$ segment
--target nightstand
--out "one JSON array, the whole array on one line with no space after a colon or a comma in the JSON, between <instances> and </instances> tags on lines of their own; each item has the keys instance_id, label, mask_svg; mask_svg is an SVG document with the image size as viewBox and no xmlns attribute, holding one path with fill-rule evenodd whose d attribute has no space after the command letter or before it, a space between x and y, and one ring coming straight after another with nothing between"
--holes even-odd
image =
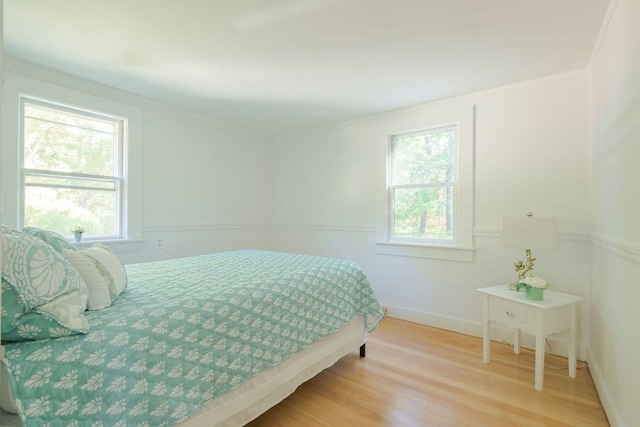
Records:
<instances>
[{"instance_id":1,"label":"nightstand","mask_svg":"<svg viewBox=\"0 0 640 427\"><path fill-rule=\"evenodd\" d=\"M543 300L539 301L526 299L524 293L509 290L509 284L477 289L483 294L483 363L490 363L490 327L492 321L498 322L514 329L514 353L520 353L520 331L536 336L535 359L535 389L541 391L543 387L545 340L547 335L569 329L568 338L568 354L569 376L575 379L576 373L576 357L577 307L582 298L577 296L549 290L545 290Z\"/></svg>"}]
</instances>

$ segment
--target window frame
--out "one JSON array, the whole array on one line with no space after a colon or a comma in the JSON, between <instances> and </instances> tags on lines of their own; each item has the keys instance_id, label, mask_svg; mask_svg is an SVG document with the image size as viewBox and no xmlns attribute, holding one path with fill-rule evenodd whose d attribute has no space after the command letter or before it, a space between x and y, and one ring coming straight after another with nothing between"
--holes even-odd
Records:
<instances>
[{"instance_id":1,"label":"window frame","mask_svg":"<svg viewBox=\"0 0 640 427\"><path fill-rule=\"evenodd\" d=\"M54 177L58 178L81 179L89 181L113 182L115 195L114 210L116 222L114 226L116 233L107 235L97 235L89 233L84 236L86 241L98 240L102 241L113 240L123 240L128 235L125 220L127 203L125 199L127 181L126 170L124 166L124 158L129 146L127 133L128 123L127 118L90 110L76 106L63 104L54 100L39 98L22 94L20 98L20 138L19 142L20 180L20 201L18 215L18 226L24 229L26 217L26 198L27 176ZM96 175L71 172L67 173L48 170L26 168L24 164L25 158L25 109L28 104L62 113L67 113L97 120L108 121L117 127L118 137L116 147L117 151L115 165L116 175L110 176ZM58 189L65 186L53 186Z\"/></svg>"},{"instance_id":2,"label":"window frame","mask_svg":"<svg viewBox=\"0 0 640 427\"><path fill-rule=\"evenodd\" d=\"M387 118L380 137L384 145L379 158L379 168L382 172L378 177L376 204L376 250L377 254L469 262L473 261L474 250L473 231L474 206L475 144L475 105L436 103L402 110ZM392 234L392 219L393 209L389 192L392 179L390 164L391 160L391 143L393 136L408 135L426 130L453 127L457 127L456 153L457 193L454 212L454 238L450 240L440 239L395 238Z\"/></svg>"},{"instance_id":3,"label":"window frame","mask_svg":"<svg viewBox=\"0 0 640 427\"><path fill-rule=\"evenodd\" d=\"M388 173L387 204L390 210L388 217L388 230L389 242L394 243L437 245L449 245L457 242L459 233L457 225L458 217L457 209L458 207L458 187L459 175L458 171L459 149L458 136L459 132L458 125L454 124L391 135L389 136L388 147ZM396 174L396 165L397 139L415 136L419 136L451 130L455 131L454 156L454 168L452 181L433 183L409 184L397 184L393 181ZM402 237L395 235L395 223L396 211L395 207L396 203L395 190L399 189L414 188L443 188L452 187L452 228L453 234L451 239L442 239L423 237Z\"/></svg>"},{"instance_id":4,"label":"window frame","mask_svg":"<svg viewBox=\"0 0 640 427\"><path fill-rule=\"evenodd\" d=\"M4 87L4 101L2 135L3 143L3 166L2 170L3 192L2 206L4 223L12 228L21 229L20 210L22 205L21 158L22 143L20 139L22 131L21 110L21 97L46 100L57 104L70 106L92 112L98 112L106 116L126 118L127 122L124 131L127 136L128 149L123 151L122 166L127 183L123 188L123 208L122 224L123 230L121 238L105 239L98 237L90 242L79 244L81 246L99 241L105 243L117 252L128 252L141 250L142 244L142 170L143 115L142 110L136 106L98 95L106 92L85 88L81 91L40 79L9 71L6 77Z\"/></svg>"}]
</instances>

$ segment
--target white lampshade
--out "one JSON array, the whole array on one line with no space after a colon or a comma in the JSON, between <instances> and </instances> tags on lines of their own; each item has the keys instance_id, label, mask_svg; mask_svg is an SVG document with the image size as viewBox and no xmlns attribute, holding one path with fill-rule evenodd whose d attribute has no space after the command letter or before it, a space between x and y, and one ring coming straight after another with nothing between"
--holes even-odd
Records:
<instances>
[{"instance_id":1,"label":"white lampshade","mask_svg":"<svg viewBox=\"0 0 640 427\"><path fill-rule=\"evenodd\" d=\"M515 248L526 249L554 250L557 245L557 222L555 217L544 217L524 216L522 217L503 217L502 238L502 246Z\"/></svg>"}]
</instances>

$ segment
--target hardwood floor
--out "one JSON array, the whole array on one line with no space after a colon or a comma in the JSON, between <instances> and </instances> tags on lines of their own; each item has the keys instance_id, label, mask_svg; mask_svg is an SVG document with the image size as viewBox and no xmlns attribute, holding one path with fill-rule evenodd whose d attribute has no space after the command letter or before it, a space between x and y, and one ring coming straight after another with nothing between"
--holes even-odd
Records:
<instances>
[{"instance_id":1,"label":"hardwood floor","mask_svg":"<svg viewBox=\"0 0 640 427\"><path fill-rule=\"evenodd\" d=\"M248 425L251 426L485 426L609 426L587 366L581 361L575 380L568 376L566 359L548 354L545 359L544 391L539 392L534 389L534 351L524 349L519 356L503 343L491 342L491 364L482 363L482 339L386 317L368 340L366 358L360 359L357 349L297 389L295 393Z\"/></svg>"}]
</instances>

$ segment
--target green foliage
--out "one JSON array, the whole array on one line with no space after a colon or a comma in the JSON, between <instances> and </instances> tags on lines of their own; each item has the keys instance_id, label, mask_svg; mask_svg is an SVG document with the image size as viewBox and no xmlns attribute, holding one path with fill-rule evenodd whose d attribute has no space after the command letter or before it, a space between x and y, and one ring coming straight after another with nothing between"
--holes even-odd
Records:
<instances>
[{"instance_id":1,"label":"green foliage","mask_svg":"<svg viewBox=\"0 0 640 427\"><path fill-rule=\"evenodd\" d=\"M25 175L25 225L44 228L68 235L74 226L81 224L94 235L117 235L117 201L116 182L96 180L93 176L102 176L110 178L118 174L118 123L53 109L43 105L26 103L25 108L24 133L24 168L73 175L69 176L52 175L44 176L29 174ZM91 175L81 178L73 174Z\"/></svg>"},{"instance_id":2,"label":"green foliage","mask_svg":"<svg viewBox=\"0 0 640 427\"><path fill-rule=\"evenodd\" d=\"M394 152L393 198L394 206L394 236L401 237L440 239L453 239L453 183L455 168L455 132L452 128L447 130L395 138Z\"/></svg>"}]
</instances>

